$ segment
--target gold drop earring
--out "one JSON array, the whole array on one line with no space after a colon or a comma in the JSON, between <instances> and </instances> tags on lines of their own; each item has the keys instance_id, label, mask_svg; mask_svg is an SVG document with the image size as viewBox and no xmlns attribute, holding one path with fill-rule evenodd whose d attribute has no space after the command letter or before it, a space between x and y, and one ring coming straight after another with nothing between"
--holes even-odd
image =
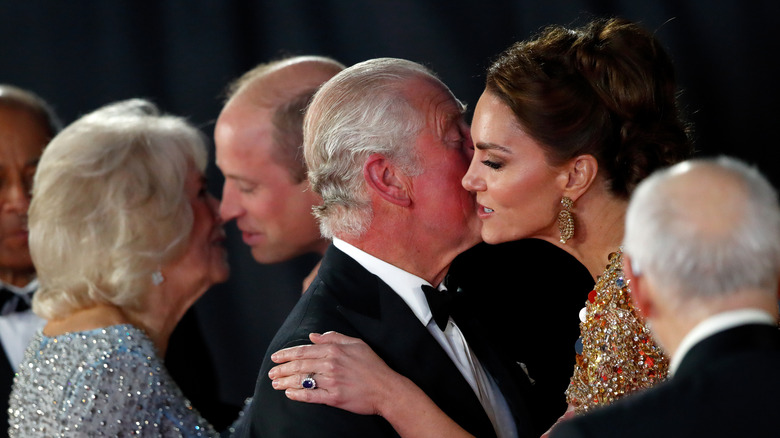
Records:
<instances>
[{"instance_id":1,"label":"gold drop earring","mask_svg":"<svg viewBox=\"0 0 780 438\"><path fill-rule=\"evenodd\" d=\"M571 198L565 196L560 200L563 208L558 215L558 225L560 233L560 241L563 245L574 236L574 218L571 209L573 205Z\"/></svg>"}]
</instances>

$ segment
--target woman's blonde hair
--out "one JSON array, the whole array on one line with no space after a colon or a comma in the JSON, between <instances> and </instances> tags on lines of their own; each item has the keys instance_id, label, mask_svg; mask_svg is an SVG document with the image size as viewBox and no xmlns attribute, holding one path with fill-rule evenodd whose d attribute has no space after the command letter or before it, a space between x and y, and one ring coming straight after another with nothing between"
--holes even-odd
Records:
<instances>
[{"instance_id":1,"label":"woman's blonde hair","mask_svg":"<svg viewBox=\"0 0 780 438\"><path fill-rule=\"evenodd\" d=\"M29 215L30 251L37 270L40 286L34 297L33 310L46 319L62 318L76 310L102 302L125 307L138 307L141 295L149 288L151 276L162 264L178 255L186 242L192 226L192 210L184 189L187 176L192 167L204 172L207 161L207 152L203 135L182 118L161 114L155 105L145 100L135 99L108 105L80 118L57 135L44 151L36 172Z\"/></svg>"}]
</instances>

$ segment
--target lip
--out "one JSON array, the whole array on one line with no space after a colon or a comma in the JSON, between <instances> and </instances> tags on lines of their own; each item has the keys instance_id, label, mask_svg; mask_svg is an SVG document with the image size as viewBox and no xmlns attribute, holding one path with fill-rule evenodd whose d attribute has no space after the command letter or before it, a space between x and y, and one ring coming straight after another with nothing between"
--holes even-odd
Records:
<instances>
[{"instance_id":1,"label":"lip","mask_svg":"<svg viewBox=\"0 0 780 438\"><path fill-rule=\"evenodd\" d=\"M18 241L16 242L26 243L29 238L29 233L27 229L22 228L18 228L7 233L3 239L5 240Z\"/></svg>"},{"instance_id":2,"label":"lip","mask_svg":"<svg viewBox=\"0 0 780 438\"><path fill-rule=\"evenodd\" d=\"M262 237L261 233L252 232L241 229L242 237L243 242L247 245L251 247L257 245L261 241Z\"/></svg>"},{"instance_id":3,"label":"lip","mask_svg":"<svg viewBox=\"0 0 780 438\"><path fill-rule=\"evenodd\" d=\"M490 208L478 203L477 206L477 214L480 219L486 219L493 215L494 211L489 212L485 210Z\"/></svg>"}]
</instances>

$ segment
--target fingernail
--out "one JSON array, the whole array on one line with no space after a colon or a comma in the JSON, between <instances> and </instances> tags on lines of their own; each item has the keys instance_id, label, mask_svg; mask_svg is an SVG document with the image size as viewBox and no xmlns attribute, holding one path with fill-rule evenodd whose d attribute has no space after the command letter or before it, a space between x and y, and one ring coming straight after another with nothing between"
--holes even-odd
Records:
<instances>
[{"instance_id":1,"label":"fingernail","mask_svg":"<svg viewBox=\"0 0 780 438\"><path fill-rule=\"evenodd\" d=\"M279 382L277 380L273 380L272 382L272 386L273 388L277 388L279 386Z\"/></svg>"}]
</instances>

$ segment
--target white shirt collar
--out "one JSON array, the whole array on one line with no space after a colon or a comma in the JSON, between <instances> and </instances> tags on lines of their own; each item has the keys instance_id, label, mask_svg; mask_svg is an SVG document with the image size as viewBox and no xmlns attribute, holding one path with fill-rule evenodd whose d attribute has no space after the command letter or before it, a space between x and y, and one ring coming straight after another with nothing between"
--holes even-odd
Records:
<instances>
[{"instance_id":1,"label":"white shirt collar","mask_svg":"<svg viewBox=\"0 0 780 438\"><path fill-rule=\"evenodd\" d=\"M0 287L5 288L10 291L16 294L21 295L25 295L37 290L38 286L38 282L37 278L32 279L25 287L20 287L10 284L4 282L0 280Z\"/></svg>"},{"instance_id":2,"label":"white shirt collar","mask_svg":"<svg viewBox=\"0 0 780 438\"><path fill-rule=\"evenodd\" d=\"M368 271L378 277L397 293L411 309L425 327L430 322L432 315L423 291L421 285L430 285L430 283L417 276L388 263L338 238L333 238L333 245L353 259Z\"/></svg>"},{"instance_id":3,"label":"white shirt collar","mask_svg":"<svg viewBox=\"0 0 780 438\"><path fill-rule=\"evenodd\" d=\"M741 309L717 314L706 319L695 326L683 339L674 353L671 357L669 369L669 376L673 375L677 370L684 357L690 350L695 345L701 341L717 333L737 326L756 323L761 324L775 325L777 323L770 313L758 309Z\"/></svg>"}]
</instances>

